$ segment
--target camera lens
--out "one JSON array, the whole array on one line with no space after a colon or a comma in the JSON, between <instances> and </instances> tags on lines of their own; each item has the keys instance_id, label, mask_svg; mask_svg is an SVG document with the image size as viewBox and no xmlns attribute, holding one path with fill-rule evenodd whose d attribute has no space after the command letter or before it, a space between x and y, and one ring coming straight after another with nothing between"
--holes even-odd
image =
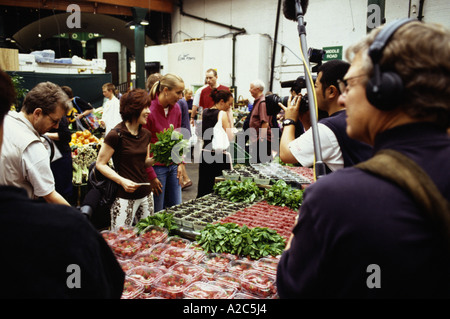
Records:
<instances>
[{"instance_id":1,"label":"camera lens","mask_svg":"<svg viewBox=\"0 0 450 319\"><path fill-rule=\"evenodd\" d=\"M271 116L275 116L276 115L281 111L281 107L277 104L280 102L281 102L285 105L282 100L278 95L274 94L270 95L268 95L265 97L266 105L266 109L267 115Z\"/></svg>"},{"instance_id":2,"label":"camera lens","mask_svg":"<svg viewBox=\"0 0 450 319\"><path fill-rule=\"evenodd\" d=\"M308 111L309 110L309 106L308 95L303 95L300 102L299 111L300 113L304 113Z\"/></svg>"}]
</instances>

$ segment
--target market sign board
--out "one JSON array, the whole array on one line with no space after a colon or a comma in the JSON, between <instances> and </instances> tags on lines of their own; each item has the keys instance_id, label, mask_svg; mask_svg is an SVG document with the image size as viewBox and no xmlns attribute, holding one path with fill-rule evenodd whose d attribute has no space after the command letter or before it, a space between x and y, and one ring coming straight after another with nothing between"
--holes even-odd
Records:
<instances>
[{"instance_id":1,"label":"market sign board","mask_svg":"<svg viewBox=\"0 0 450 319\"><path fill-rule=\"evenodd\" d=\"M337 60L336 59L342 60L343 52L343 46L334 46L332 47L323 47L324 52L325 50L325 56L324 54L323 61Z\"/></svg>"},{"instance_id":2,"label":"market sign board","mask_svg":"<svg viewBox=\"0 0 450 319\"><path fill-rule=\"evenodd\" d=\"M179 75L183 79L185 84L198 83L203 83L204 79L203 55L204 49L204 41L189 41L191 42L175 43L168 46L168 68L167 72Z\"/></svg>"}]
</instances>

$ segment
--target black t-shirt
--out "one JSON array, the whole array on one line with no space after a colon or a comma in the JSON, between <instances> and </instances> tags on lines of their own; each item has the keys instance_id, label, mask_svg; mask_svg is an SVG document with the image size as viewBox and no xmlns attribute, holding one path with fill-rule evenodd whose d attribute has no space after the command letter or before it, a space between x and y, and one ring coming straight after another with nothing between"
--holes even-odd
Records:
<instances>
[{"instance_id":1,"label":"black t-shirt","mask_svg":"<svg viewBox=\"0 0 450 319\"><path fill-rule=\"evenodd\" d=\"M24 189L8 186L0 186L0 223L3 227L0 233L0 240L2 247L2 261L0 265L0 269L3 274L0 298L49 298L53 299L80 298L120 298L122 294L125 275L111 249L101 235L79 211L69 206L43 203L29 199Z\"/></svg>"},{"instance_id":2,"label":"black t-shirt","mask_svg":"<svg viewBox=\"0 0 450 319\"><path fill-rule=\"evenodd\" d=\"M105 138L104 142L110 146L115 150L113 157L114 164L118 164L116 168L120 176L131 180L137 183L148 183L149 181L145 166L145 162L147 155L147 149L150 143L151 137L151 132L145 128L141 127L137 136L132 135L128 130L123 122L120 122L115 128L111 130ZM151 193L151 186L141 186L133 193L128 193L120 186L119 188L117 196L126 199L140 199ZM116 130L116 127L121 134L121 137Z\"/></svg>"}]
</instances>

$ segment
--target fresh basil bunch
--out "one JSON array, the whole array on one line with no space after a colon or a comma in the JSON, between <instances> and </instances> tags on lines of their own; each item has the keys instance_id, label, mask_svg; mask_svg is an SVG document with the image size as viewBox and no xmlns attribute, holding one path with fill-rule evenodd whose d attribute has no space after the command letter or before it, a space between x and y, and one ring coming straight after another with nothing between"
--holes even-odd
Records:
<instances>
[{"instance_id":1,"label":"fresh basil bunch","mask_svg":"<svg viewBox=\"0 0 450 319\"><path fill-rule=\"evenodd\" d=\"M149 226L153 225L155 226L162 227L168 230L169 231L169 235L173 235L174 231L178 229L178 227L175 223L173 218L173 214L162 211L163 212L158 212L153 215L149 216L146 218L140 219L137 223L135 227L136 227L139 233L140 233Z\"/></svg>"},{"instance_id":2,"label":"fresh basil bunch","mask_svg":"<svg viewBox=\"0 0 450 319\"><path fill-rule=\"evenodd\" d=\"M245 225L241 227L234 223L226 223L222 224L208 224L200 233L196 238L197 243L201 246L203 250L216 253L227 253L249 257L253 259L257 259L271 255L276 256L282 253L286 244L284 238L279 235L276 231L268 228L259 228L261 227L250 228Z\"/></svg>"},{"instance_id":3,"label":"fresh basil bunch","mask_svg":"<svg viewBox=\"0 0 450 319\"><path fill-rule=\"evenodd\" d=\"M185 139L181 133L175 130L173 125L171 124L169 128L163 130L162 132L156 133L158 140L156 143L151 144L150 149L156 162L166 165L178 164L183 161L183 157L184 151L189 145L189 141Z\"/></svg>"},{"instance_id":4,"label":"fresh basil bunch","mask_svg":"<svg viewBox=\"0 0 450 319\"><path fill-rule=\"evenodd\" d=\"M241 182L232 180L227 180L216 183L213 188L213 191L221 197L229 200L233 202L242 202L251 203L259 199L263 199L263 192L257 185L257 184L249 180Z\"/></svg>"},{"instance_id":5,"label":"fresh basil bunch","mask_svg":"<svg viewBox=\"0 0 450 319\"><path fill-rule=\"evenodd\" d=\"M273 205L282 206L286 206L294 210L298 210L303 200L303 190L293 188L284 181L279 179L270 189L266 189L264 196L264 198L269 204Z\"/></svg>"}]
</instances>

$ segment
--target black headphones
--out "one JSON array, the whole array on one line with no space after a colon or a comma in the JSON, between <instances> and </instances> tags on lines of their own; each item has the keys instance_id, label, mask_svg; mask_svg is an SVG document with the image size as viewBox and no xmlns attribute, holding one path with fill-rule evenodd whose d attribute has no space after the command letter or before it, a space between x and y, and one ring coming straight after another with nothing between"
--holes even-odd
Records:
<instances>
[{"instance_id":1,"label":"black headphones","mask_svg":"<svg viewBox=\"0 0 450 319\"><path fill-rule=\"evenodd\" d=\"M370 45L368 53L373 63L373 75L369 80L366 86L366 93L368 101L378 109L386 111L395 109L400 102L403 96L403 82L401 78L397 73L390 71L382 72L379 64L382 57L383 51L393 34L402 26L407 23L418 20L407 18L405 19L397 20L385 26L379 33L372 44Z\"/></svg>"}]
</instances>

